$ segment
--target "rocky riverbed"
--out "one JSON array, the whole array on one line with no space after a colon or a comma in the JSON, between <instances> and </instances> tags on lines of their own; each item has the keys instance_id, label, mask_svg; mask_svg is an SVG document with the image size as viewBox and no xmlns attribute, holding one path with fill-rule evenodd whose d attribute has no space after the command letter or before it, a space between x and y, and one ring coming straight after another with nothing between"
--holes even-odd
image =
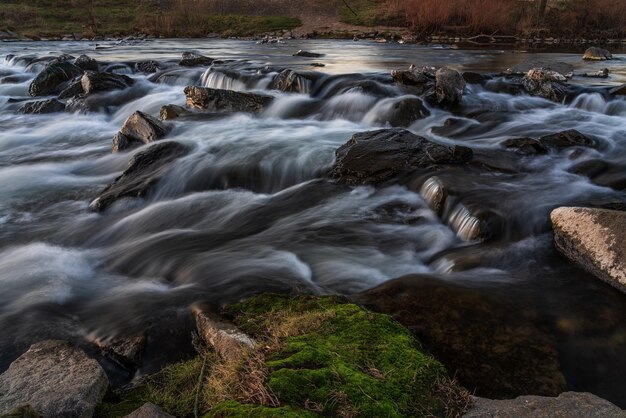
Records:
<instances>
[{"instance_id":1,"label":"rocky riverbed","mask_svg":"<svg viewBox=\"0 0 626 418\"><path fill-rule=\"evenodd\" d=\"M472 403L486 410L502 405L472 400L463 389L483 398L507 399L540 394L552 408L570 408L583 401L621 417L625 406L626 298L623 294L622 211L625 207L626 103L624 56L597 49L583 54L522 54L508 52L463 51L331 41L265 45L216 41L191 51L174 42L154 42L137 47L83 44L40 44L24 52L18 43L4 54L0 75L0 278L3 282L0 348L0 393L8 394L2 413L19 406L12 382L37 364L53 364L46 351L55 346L77 360L76 374L95 376L76 390L85 403L71 410L78 416L89 416L105 394L100 369L111 383L105 402L113 411L131 386L144 391L147 377L161 372L166 364L188 358L207 363L210 354L191 339L201 305L261 340L288 338L247 326L227 305L258 293L277 292L341 295L373 312L390 315L424 345L417 351L402 345L402 356L433 355L442 372L415 390L425 397L422 411L410 403L391 406L383 395L379 401L395 414L468 413ZM271 391L260 397L244 398L232 394L206 404L226 413L253 413L222 401L247 401L287 413L345 413L366 408L359 395L339 396L328 412L323 401L350 387L326 388L308 400L266 377ZM363 356L373 392L397 391L403 380L385 380L385 359ZM28 402L33 409L47 417L49 406ZM590 392L613 403L587 395L558 395L567 391ZM318 368L338 366L322 355ZM293 334L304 340L314 327ZM132 402L160 400L144 394ZM453 375L458 381L432 389ZM274 371L272 360L259 370ZM364 378L349 373L344 380Z\"/></svg>"}]
</instances>

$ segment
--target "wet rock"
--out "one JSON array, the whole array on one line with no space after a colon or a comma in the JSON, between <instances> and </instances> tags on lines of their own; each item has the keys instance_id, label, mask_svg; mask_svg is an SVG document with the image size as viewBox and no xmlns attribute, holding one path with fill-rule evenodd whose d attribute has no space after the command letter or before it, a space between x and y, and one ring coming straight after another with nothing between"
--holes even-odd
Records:
<instances>
[{"instance_id":1,"label":"wet rock","mask_svg":"<svg viewBox=\"0 0 626 418\"><path fill-rule=\"evenodd\" d=\"M153 60L149 60L147 61L143 61L135 63L135 70L139 72L146 73L154 73L160 70L161 69L161 65L157 62Z\"/></svg>"},{"instance_id":2,"label":"wet rock","mask_svg":"<svg viewBox=\"0 0 626 418\"><path fill-rule=\"evenodd\" d=\"M583 60L610 60L613 58L611 53L608 50L596 47L590 47L585 51L583 56Z\"/></svg>"},{"instance_id":3,"label":"wet rock","mask_svg":"<svg viewBox=\"0 0 626 418\"><path fill-rule=\"evenodd\" d=\"M90 358L81 350L62 341L48 340L31 345L29 350L12 363L8 369L0 377L0 413L6 413L21 405L29 405L43 417L91 417L97 404L101 401L108 386L108 379L104 371L96 361Z\"/></svg>"},{"instance_id":4,"label":"wet rock","mask_svg":"<svg viewBox=\"0 0 626 418\"><path fill-rule=\"evenodd\" d=\"M539 140L544 147L560 149L575 146L580 146L591 147L595 146L595 141L574 129L568 130L540 137Z\"/></svg>"},{"instance_id":5,"label":"wet rock","mask_svg":"<svg viewBox=\"0 0 626 418\"><path fill-rule=\"evenodd\" d=\"M610 187L616 190L626 190L626 168L623 163L610 162L598 159L592 159L583 161L571 167L568 171L577 174L585 176L592 180L594 183L604 187Z\"/></svg>"},{"instance_id":6,"label":"wet rock","mask_svg":"<svg viewBox=\"0 0 626 418\"><path fill-rule=\"evenodd\" d=\"M84 93L81 78L78 78L70 83L68 86L59 93L58 98L62 100L69 99L75 97Z\"/></svg>"},{"instance_id":7,"label":"wet rock","mask_svg":"<svg viewBox=\"0 0 626 418\"><path fill-rule=\"evenodd\" d=\"M562 417L609 418L626 418L626 412L608 401L589 393L579 392L565 392L556 397L524 396L508 400L494 400L476 397L473 398L473 405L463 418L503 418L507 417L526 418Z\"/></svg>"},{"instance_id":8,"label":"wet rock","mask_svg":"<svg viewBox=\"0 0 626 418\"><path fill-rule=\"evenodd\" d=\"M451 374L457 377L462 385L479 396L494 398L504 398L530 394L548 396L556 396L565 389L565 380L559 369L558 355L554 338L524 317L523 309L512 310L510 306L503 306L471 289L432 277L417 275L410 275L389 281L375 288L356 295L357 302L376 312L388 314L411 330L432 354L442 362Z\"/></svg>"},{"instance_id":9,"label":"wet rock","mask_svg":"<svg viewBox=\"0 0 626 418\"><path fill-rule=\"evenodd\" d=\"M93 59L86 55L81 55L74 61L74 65L75 65L85 71L93 71L95 72L99 71L99 67L98 62L94 59Z\"/></svg>"},{"instance_id":10,"label":"wet rock","mask_svg":"<svg viewBox=\"0 0 626 418\"><path fill-rule=\"evenodd\" d=\"M609 92L612 96L626 96L626 84L621 84L623 85L612 88Z\"/></svg>"},{"instance_id":11,"label":"wet rock","mask_svg":"<svg viewBox=\"0 0 626 418\"><path fill-rule=\"evenodd\" d=\"M490 79L490 77L486 75L481 74L474 72L469 72L465 71L467 72L463 72L462 76L465 82L471 84L481 84L485 82Z\"/></svg>"},{"instance_id":12,"label":"wet rock","mask_svg":"<svg viewBox=\"0 0 626 418\"><path fill-rule=\"evenodd\" d=\"M461 164L468 162L472 159L472 150L466 147L441 145L402 129L385 129L358 133L336 151L336 159L331 171L332 177L342 182L350 185L374 183L378 183L388 179L393 176L405 171L423 168L432 168L438 165Z\"/></svg>"},{"instance_id":13,"label":"wet rock","mask_svg":"<svg viewBox=\"0 0 626 418\"><path fill-rule=\"evenodd\" d=\"M140 111L136 111L127 118L119 132L113 139L113 152L117 152L127 148L134 143L138 143L147 144L158 140L166 136L169 131L169 127L162 122L152 116Z\"/></svg>"},{"instance_id":14,"label":"wet rock","mask_svg":"<svg viewBox=\"0 0 626 418\"><path fill-rule=\"evenodd\" d=\"M566 80L565 76L555 71L540 68L536 68L528 71L522 79L522 84L525 90L531 95L540 97L557 102L561 102L565 98L566 91L564 83Z\"/></svg>"},{"instance_id":15,"label":"wet rock","mask_svg":"<svg viewBox=\"0 0 626 418\"><path fill-rule=\"evenodd\" d=\"M311 81L303 76L289 69L285 69L275 76L269 86L270 89L278 90L284 92L305 93L309 93Z\"/></svg>"},{"instance_id":16,"label":"wet rock","mask_svg":"<svg viewBox=\"0 0 626 418\"><path fill-rule=\"evenodd\" d=\"M49 64L34 78L29 87L29 94L32 96L40 96L58 93L64 88L63 84L83 74L83 70L76 66L68 62L57 62Z\"/></svg>"},{"instance_id":17,"label":"wet rock","mask_svg":"<svg viewBox=\"0 0 626 418\"><path fill-rule=\"evenodd\" d=\"M430 115L430 112L421 99L417 98L405 98L394 102L387 112L385 112L377 117L376 123L383 124L387 123L393 127L407 127L416 121L424 118Z\"/></svg>"},{"instance_id":18,"label":"wet rock","mask_svg":"<svg viewBox=\"0 0 626 418\"><path fill-rule=\"evenodd\" d=\"M174 416L166 413L159 408L155 405L151 403L145 403L144 405L130 414L126 415L125 418L174 418Z\"/></svg>"},{"instance_id":19,"label":"wet rock","mask_svg":"<svg viewBox=\"0 0 626 418\"><path fill-rule=\"evenodd\" d=\"M273 101L273 97L269 96L225 90L199 87L195 86L187 86L184 91L187 105L193 108L210 111L233 112L249 112L253 113L261 111Z\"/></svg>"},{"instance_id":20,"label":"wet rock","mask_svg":"<svg viewBox=\"0 0 626 418\"><path fill-rule=\"evenodd\" d=\"M300 50L294 54L293 55L293 56L304 57L316 58L325 56L324 55L324 54L310 52L308 51Z\"/></svg>"},{"instance_id":21,"label":"wet rock","mask_svg":"<svg viewBox=\"0 0 626 418\"><path fill-rule=\"evenodd\" d=\"M180 66L192 67L199 66L211 65L213 63L214 59L192 52L183 52L181 61L179 63Z\"/></svg>"},{"instance_id":22,"label":"wet rock","mask_svg":"<svg viewBox=\"0 0 626 418\"><path fill-rule=\"evenodd\" d=\"M437 70L435 74L436 79L435 92L436 99L439 104L445 104L454 105L460 103L463 95L466 84L464 79L458 71L444 67Z\"/></svg>"},{"instance_id":23,"label":"wet rock","mask_svg":"<svg viewBox=\"0 0 626 418\"><path fill-rule=\"evenodd\" d=\"M161 107L160 112L160 119L164 121L167 120L175 119L184 114L189 113L187 109L181 106L171 104L165 105Z\"/></svg>"},{"instance_id":24,"label":"wet rock","mask_svg":"<svg viewBox=\"0 0 626 418\"><path fill-rule=\"evenodd\" d=\"M109 73L102 73L90 71L86 71L81 79L81 82L84 94L89 95L98 92L117 90L124 89L133 85L135 81L126 75L124 75Z\"/></svg>"},{"instance_id":25,"label":"wet rock","mask_svg":"<svg viewBox=\"0 0 626 418\"><path fill-rule=\"evenodd\" d=\"M193 306L192 309L196 322L197 331L200 336L207 345L214 348L217 353L223 360L231 362L237 362L242 358L242 354L246 351L254 348L255 344L253 340L232 323L222 318L211 310L210 306L199 303Z\"/></svg>"},{"instance_id":26,"label":"wet rock","mask_svg":"<svg viewBox=\"0 0 626 418\"><path fill-rule=\"evenodd\" d=\"M435 69L432 67L424 67L418 68L412 65L408 70L392 70L391 73L392 79L397 83L411 86L420 85L435 81Z\"/></svg>"},{"instance_id":27,"label":"wet rock","mask_svg":"<svg viewBox=\"0 0 626 418\"><path fill-rule=\"evenodd\" d=\"M105 356L111 359L124 368L128 370L134 370L138 368L141 362L142 356L146 343L146 336L142 334L126 337L115 337L106 339L96 338L91 341L94 345L100 349Z\"/></svg>"},{"instance_id":28,"label":"wet rock","mask_svg":"<svg viewBox=\"0 0 626 418\"><path fill-rule=\"evenodd\" d=\"M65 110L65 104L56 99L49 99L47 100L35 101L31 101L24 104L18 111L18 113L27 114L45 114L50 113L61 112Z\"/></svg>"},{"instance_id":29,"label":"wet rock","mask_svg":"<svg viewBox=\"0 0 626 418\"><path fill-rule=\"evenodd\" d=\"M515 149L518 153L523 155L544 154L548 152L548 150L538 139L527 137L521 138L510 138L500 143L504 148Z\"/></svg>"},{"instance_id":30,"label":"wet rock","mask_svg":"<svg viewBox=\"0 0 626 418\"><path fill-rule=\"evenodd\" d=\"M567 257L595 276L603 280L622 291L626 293L626 241L623 234L626 229L626 212L591 208L561 207L552 211L551 218L554 234L555 247Z\"/></svg>"},{"instance_id":31,"label":"wet rock","mask_svg":"<svg viewBox=\"0 0 626 418\"><path fill-rule=\"evenodd\" d=\"M547 70L552 70L557 72L561 74L565 74L570 73L574 71L574 66L568 63L563 62L559 61L545 60L530 59L516 65L511 69L507 70L507 73L525 75L529 71L533 69L539 68L543 68Z\"/></svg>"},{"instance_id":32,"label":"wet rock","mask_svg":"<svg viewBox=\"0 0 626 418\"><path fill-rule=\"evenodd\" d=\"M31 75L25 74L12 74L0 78L0 84L16 84L21 83L29 79Z\"/></svg>"},{"instance_id":33,"label":"wet rock","mask_svg":"<svg viewBox=\"0 0 626 418\"><path fill-rule=\"evenodd\" d=\"M173 161L185 155L189 152L189 148L186 146L177 142L168 141L157 143L135 154L129 163L129 167L107 187L103 190L100 194L90 205L90 210L95 211L102 211L121 198L138 198L147 196L154 186L160 179L167 170Z\"/></svg>"}]
</instances>

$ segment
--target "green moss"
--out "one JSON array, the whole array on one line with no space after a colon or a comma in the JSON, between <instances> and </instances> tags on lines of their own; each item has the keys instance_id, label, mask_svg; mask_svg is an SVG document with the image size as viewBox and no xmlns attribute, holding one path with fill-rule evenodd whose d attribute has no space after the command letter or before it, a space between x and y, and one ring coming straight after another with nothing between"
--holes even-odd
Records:
<instances>
[{"instance_id":1,"label":"green moss","mask_svg":"<svg viewBox=\"0 0 626 418\"><path fill-rule=\"evenodd\" d=\"M251 417L260 418L298 418L317 417L319 415L300 409L289 407L279 407L273 408L256 405L244 404L234 401L225 401L212 408L205 418L247 418Z\"/></svg>"}]
</instances>

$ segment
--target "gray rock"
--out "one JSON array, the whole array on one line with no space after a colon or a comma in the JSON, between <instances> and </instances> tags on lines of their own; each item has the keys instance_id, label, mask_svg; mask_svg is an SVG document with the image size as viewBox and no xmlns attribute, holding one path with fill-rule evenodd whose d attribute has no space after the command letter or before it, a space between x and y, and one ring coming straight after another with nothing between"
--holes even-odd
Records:
<instances>
[{"instance_id":1,"label":"gray rock","mask_svg":"<svg viewBox=\"0 0 626 418\"><path fill-rule=\"evenodd\" d=\"M178 105L168 104L170 105L165 105L161 107L160 112L160 119L164 121L167 120L175 119L184 114L189 113L189 111L183 107Z\"/></svg>"},{"instance_id":2,"label":"gray rock","mask_svg":"<svg viewBox=\"0 0 626 418\"><path fill-rule=\"evenodd\" d=\"M613 58L611 53L607 50L602 48L594 47L590 47L585 51L583 56L583 60L610 60Z\"/></svg>"},{"instance_id":3,"label":"gray rock","mask_svg":"<svg viewBox=\"0 0 626 418\"><path fill-rule=\"evenodd\" d=\"M466 84L464 79L458 71L443 67L438 70L435 74L436 80L435 91L437 103L446 104L454 105L460 103L463 95Z\"/></svg>"},{"instance_id":4,"label":"gray rock","mask_svg":"<svg viewBox=\"0 0 626 418\"><path fill-rule=\"evenodd\" d=\"M32 96L41 96L58 93L63 89L65 83L79 76L83 73L83 70L76 66L68 62L54 62L49 64L34 78L29 87L29 94Z\"/></svg>"},{"instance_id":5,"label":"gray rock","mask_svg":"<svg viewBox=\"0 0 626 418\"><path fill-rule=\"evenodd\" d=\"M561 207L552 211L551 216L556 248L567 257L592 274L626 293L626 241L624 233L626 229L626 212L602 209L571 207Z\"/></svg>"},{"instance_id":6,"label":"gray rock","mask_svg":"<svg viewBox=\"0 0 626 418\"><path fill-rule=\"evenodd\" d=\"M469 418L574 418L626 418L626 412L608 401L589 393L579 392L565 392L556 397L524 396L507 400L494 400L477 397L473 398L475 404L464 417Z\"/></svg>"},{"instance_id":7,"label":"gray rock","mask_svg":"<svg viewBox=\"0 0 626 418\"><path fill-rule=\"evenodd\" d=\"M101 401L108 386L108 379L103 369L95 360L91 359L81 350L62 341L48 340L31 345L29 350L12 363L8 369L0 377L0 413L6 413L21 405L29 405L43 417L91 417L97 404Z\"/></svg>"},{"instance_id":8,"label":"gray rock","mask_svg":"<svg viewBox=\"0 0 626 418\"><path fill-rule=\"evenodd\" d=\"M463 146L450 146L439 144L402 129L384 129L375 131L357 133L345 144L336 151L336 159L331 171L331 176L343 183L354 185L359 184L378 183L402 172L417 169L435 168L437 165L460 164L471 161L473 154L471 149Z\"/></svg>"},{"instance_id":9,"label":"gray rock","mask_svg":"<svg viewBox=\"0 0 626 418\"><path fill-rule=\"evenodd\" d=\"M293 56L304 57L316 58L325 56L324 55L324 54L310 52L308 51L300 50L294 54L293 55Z\"/></svg>"},{"instance_id":10,"label":"gray rock","mask_svg":"<svg viewBox=\"0 0 626 418\"><path fill-rule=\"evenodd\" d=\"M573 65L564 62L547 60L548 61L534 59L530 59L516 65L511 69L507 71L517 74L525 74L529 71L536 68L542 68L555 71L561 74L566 74L574 71Z\"/></svg>"},{"instance_id":11,"label":"gray rock","mask_svg":"<svg viewBox=\"0 0 626 418\"><path fill-rule=\"evenodd\" d=\"M191 67L200 66L210 65L213 63L214 59L192 52L185 52L182 54L182 58L178 65L182 66Z\"/></svg>"},{"instance_id":12,"label":"gray rock","mask_svg":"<svg viewBox=\"0 0 626 418\"><path fill-rule=\"evenodd\" d=\"M41 415L36 412L30 405L25 405L18 407L9 412L5 414L0 414L0 418L41 418Z\"/></svg>"},{"instance_id":13,"label":"gray rock","mask_svg":"<svg viewBox=\"0 0 626 418\"><path fill-rule=\"evenodd\" d=\"M70 83L68 86L59 93L58 98L62 100L72 98L80 95L84 93L82 82L81 78L78 78Z\"/></svg>"},{"instance_id":14,"label":"gray rock","mask_svg":"<svg viewBox=\"0 0 626 418\"><path fill-rule=\"evenodd\" d=\"M113 152L117 152L125 149L129 147L134 143L140 143L147 144L158 140L164 137L169 132L170 128L162 122L152 116L140 111L136 111L127 118L119 132L120 135L116 135L113 140Z\"/></svg>"},{"instance_id":15,"label":"gray rock","mask_svg":"<svg viewBox=\"0 0 626 418\"><path fill-rule=\"evenodd\" d=\"M174 418L174 416L168 414L163 411L157 406L151 403L145 403L144 405L130 414L126 415L125 418Z\"/></svg>"},{"instance_id":16,"label":"gray rock","mask_svg":"<svg viewBox=\"0 0 626 418\"><path fill-rule=\"evenodd\" d=\"M130 161L128 168L108 186L104 189L96 199L92 201L89 207L91 211L102 211L121 198L139 198L147 196L154 186L160 179L167 170L173 161L185 155L189 152L189 148L181 143L171 141L157 143L144 150L137 152Z\"/></svg>"},{"instance_id":17,"label":"gray rock","mask_svg":"<svg viewBox=\"0 0 626 418\"><path fill-rule=\"evenodd\" d=\"M56 99L49 99L47 100L35 101L31 101L24 104L18 111L18 113L27 114L45 114L50 113L61 112L65 110L65 104Z\"/></svg>"},{"instance_id":18,"label":"gray rock","mask_svg":"<svg viewBox=\"0 0 626 418\"><path fill-rule=\"evenodd\" d=\"M117 363L124 368L131 370L137 369L141 362L146 343L146 337L143 333L137 335L122 337L116 337L104 339L100 338L96 338L91 341L94 345L100 349L103 354Z\"/></svg>"},{"instance_id":19,"label":"gray rock","mask_svg":"<svg viewBox=\"0 0 626 418\"><path fill-rule=\"evenodd\" d=\"M407 127L417 120L422 119L430 115L430 112L421 99L415 97L413 98L406 98L394 101L391 107L387 111L377 115L376 123L383 124L387 123L393 127Z\"/></svg>"},{"instance_id":20,"label":"gray rock","mask_svg":"<svg viewBox=\"0 0 626 418\"><path fill-rule=\"evenodd\" d=\"M557 102L560 102L564 99L566 92L564 84L566 80L565 76L555 71L541 68L536 68L528 71L521 81L524 88L529 94Z\"/></svg>"},{"instance_id":21,"label":"gray rock","mask_svg":"<svg viewBox=\"0 0 626 418\"><path fill-rule=\"evenodd\" d=\"M154 73L160 70L161 69L161 65L157 62L153 60L149 60L147 61L143 61L135 63L135 67L136 71L144 73Z\"/></svg>"},{"instance_id":22,"label":"gray rock","mask_svg":"<svg viewBox=\"0 0 626 418\"><path fill-rule=\"evenodd\" d=\"M435 69L432 67L424 67L418 68L414 66L410 66L409 70L392 70L391 73L392 79L397 83L414 86L417 85L422 85L431 82L435 81Z\"/></svg>"},{"instance_id":23,"label":"gray rock","mask_svg":"<svg viewBox=\"0 0 626 418\"><path fill-rule=\"evenodd\" d=\"M75 65L85 71L95 71L95 72L99 71L99 67L98 62L94 59L93 59L86 55L81 55L74 61L74 65Z\"/></svg>"},{"instance_id":24,"label":"gray rock","mask_svg":"<svg viewBox=\"0 0 626 418\"><path fill-rule=\"evenodd\" d=\"M83 92L87 95L99 92L124 89L133 85L135 80L125 75L109 73L102 73L90 71L86 71L82 77L81 81Z\"/></svg>"},{"instance_id":25,"label":"gray rock","mask_svg":"<svg viewBox=\"0 0 626 418\"><path fill-rule=\"evenodd\" d=\"M273 97L269 96L225 90L208 88L193 86L187 86L184 91L186 96L186 101L187 105L193 108L204 110L226 112L249 112L253 113L261 111L272 103Z\"/></svg>"},{"instance_id":26,"label":"gray rock","mask_svg":"<svg viewBox=\"0 0 626 418\"><path fill-rule=\"evenodd\" d=\"M242 358L242 354L247 350L253 349L255 345L254 341L237 327L214 313L209 306L200 303L193 305L192 309L196 322L197 331L200 336L207 345L214 348L217 353L223 360L231 362L237 362Z\"/></svg>"}]
</instances>

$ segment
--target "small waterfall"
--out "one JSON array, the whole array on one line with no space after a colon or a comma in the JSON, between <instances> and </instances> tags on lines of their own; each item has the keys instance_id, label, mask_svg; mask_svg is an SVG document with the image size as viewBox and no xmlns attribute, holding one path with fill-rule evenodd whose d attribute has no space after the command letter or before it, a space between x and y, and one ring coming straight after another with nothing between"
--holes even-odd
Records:
<instances>
[{"instance_id":1,"label":"small waterfall","mask_svg":"<svg viewBox=\"0 0 626 418\"><path fill-rule=\"evenodd\" d=\"M481 221L476 217L463 205L457 205L448 218L448 223L457 234L457 236L466 241L481 241Z\"/></svg>"},{"instance_id":2,"label":"small waterfall","mask_svg":"<svg viewBox=\"0 0 626 418\"><path fill-rule=\"evenodd\" d=\"M322 118L325 120L340 118L346 119L352 121L358 121L362 120L364 116L374 105L377 100L376 98L362 93L353 92L339 95L332 98L325 103L322 109Z\"/></svg>"},{"instance_id":3,"label":"small waterfall","mask_svg":"<svg viewBox=\"0 0 626 418\"><path fill-rule=\"evenodd\" d=\"M227 90L244 91L248 89L245 83L225 73L220 71L216 71L212 69L208 69L202 76L201 81L203 87Z\"/></svg>"},{"instance_id":4,"label":"small waterfall","mask_svg":"<svg viewBox=\"0 0 626 418\"><path fill-rule=\"evenodd\" d=\"M583 93L576 97L569 107L571 107L588 111L593 112L602 113L606 113L607 107L607 101L603 98L601 94L597 93Z\"/></svg>"}]
</instances>

